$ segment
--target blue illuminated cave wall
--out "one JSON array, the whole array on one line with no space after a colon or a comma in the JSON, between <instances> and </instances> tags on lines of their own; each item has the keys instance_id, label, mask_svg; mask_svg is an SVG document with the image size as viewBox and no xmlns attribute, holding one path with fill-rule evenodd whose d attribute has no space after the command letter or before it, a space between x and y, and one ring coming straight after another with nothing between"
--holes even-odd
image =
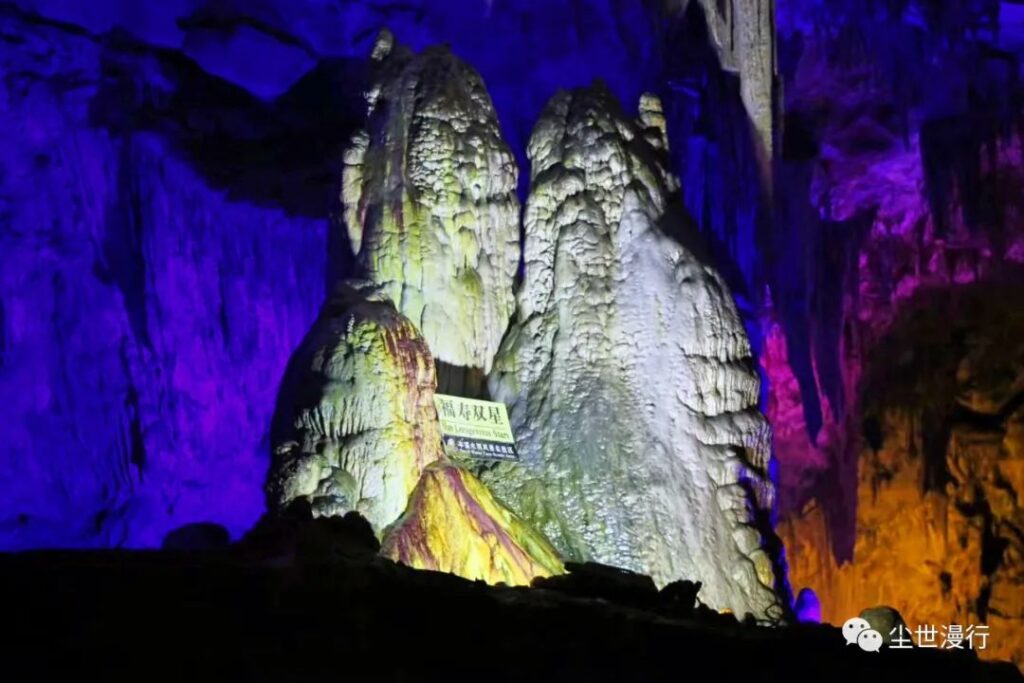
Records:
<instances>
[{"instance_id":1,"label":"blue illuminated cave wall","mask_svg":"<svg viewBox=\"0 0 1024 683\"><path fill-rule=\"evenodd\" d=\"M267 435L277 387L289 357L315 316L327 284L345 271L347 247L328 226L337 214L341 150L362 115L363 65L376 32L385 24L414 49L445 41L484 74L508 136L524 166L524 144L543 105L557 88L585 84L600 76L630 105L661 78L657 15L642 3L626 2L276 2L63 2L26 0L0 6L0 430L0 548L113 545L154 546L169 530L193 521L216 521L238 536L261 514L268 453Z\"/></svg>"},{"instance_id":2,"label":"blue illuminated cave wall","mask_svg":"<svg viewBox=\"0 0 1024 683\"><path fill-rule=\"evenodd\" d=\"M120 52L76 29L27 19L9 8L0 14L0 61L4 82L0 112L0 294L3 304L3 364L0 370L2 461L0 472L0 546L158 545L165 531L185 522L213 519L240 533L261 513L268 419L286 360L315 314L324 286L325 221L263 202L235 198L202 173L171 128L209 125L212 135L229 121L139 121L133 130L126 117L147 98L172 98L176 89L156 56L144 50ZM131 58L135 71L118 82L118 62Z\"/></svg>"},{"instance_id":3,"label":"blue illuminated cave wall","mask_svg":"<svg viewBox=\"0 0 1024 683\"><path fill-rule=\"evenodd\" d=\"M362 117L365 57L383 25L415 50L442 41L482 73L521 168L520 189L526 190L525 143L542 107L556 90L603 78L629 111L647 89L662 95L683 198L741 305L755 348L762 351L766 307L785 332L789 367L800 388L801 423L812 439L847 397L839 356L856 252L880 202L869 190L839 211L823 210L821 168L832 168L839 182L886 154L919 144L934 210L944 216L951 186L978 184L981 147L1016 125L1017 54L1024 46L1024 15L1014 3L973 0L939 3L910 0L778 0L781 142L771 184L758 173L750 123L740 99L738 76L721 69L695 2L684 14L674 10L684 3L653 0L411 0L401 3L366 0L167 0L163 2L22 0L0 5L0 457L0 548L105 545L156 545L168 530L192 521L219 521L237 536L261 514L270 417L281 373L321 303L325 288L349 267L342 236L328 227L337 219L341 150ZM781 476L780 499L796 508L811 492ZM966 210L973 222L984 225L998 199ZM833 471L832 499L841 500L849 462ZM779 453L782 467L801 468L800 452Z\"/></svg>"}]
</instances>

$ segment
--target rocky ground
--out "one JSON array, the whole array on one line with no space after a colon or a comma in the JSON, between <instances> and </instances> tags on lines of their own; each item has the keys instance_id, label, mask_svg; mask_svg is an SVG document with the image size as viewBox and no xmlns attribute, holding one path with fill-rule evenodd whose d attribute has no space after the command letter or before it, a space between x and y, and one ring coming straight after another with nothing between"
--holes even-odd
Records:
<instances>
[{"instance_id":1,"label":"rocky ground","mask_svg":"<svg viewBox=\"0 0 1024 683\"><path fill-rule=\"evenodd\" d=\"M13 627L0 647L7 670L30 672L33 680L86 672L95 679L296 681L319 680L363 681L484 680L680 681L697 669L714 671L717 680L903 681L907 680L1020 681L1020 674L1010 665L982 663L969 654L900 650L867 653L846 645L838 628L814 625L774 628L742 623L693 604L693 584L675 583L659 592L649 578L592 565L571 567L570 575L543 580L537 588L494 587L436 572L413 570L379 557L370 525L352 515L342 519L264 524L239 545L205 550L42 552L0 555L1 601ZM183 544L197 547L195 536Z\"/></svg>"}]
</instances>

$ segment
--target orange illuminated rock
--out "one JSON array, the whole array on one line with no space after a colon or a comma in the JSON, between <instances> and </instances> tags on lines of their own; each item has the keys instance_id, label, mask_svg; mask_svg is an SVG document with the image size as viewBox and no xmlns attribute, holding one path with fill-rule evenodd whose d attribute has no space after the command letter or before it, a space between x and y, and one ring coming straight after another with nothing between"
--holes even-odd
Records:
<instances>
[{"instance_id":1,"label":"orange illuminated rock","mask_svg":"<svg viewBox=\"0 0 1024 683\"><path fill-rule=\"evenodd\" d=\"M869 361L862 411L876 422L875 438L858 449L855 543L851 562L836 563L823 504L812 503L779 525L778 532L786 546L792 588L812 587L820 599L822 619L837 625L873 605L888 604L900 612L918 641L920 627L926 644L942 648L948 632L957 626L966 635L971 625L979 635L971 644L982 658L1010 660L1024 669L1024 478L1024 326L1024 314L1017 298L979 287L954 297L926 299L885 338Z\"/></svg>"}]
</instances>

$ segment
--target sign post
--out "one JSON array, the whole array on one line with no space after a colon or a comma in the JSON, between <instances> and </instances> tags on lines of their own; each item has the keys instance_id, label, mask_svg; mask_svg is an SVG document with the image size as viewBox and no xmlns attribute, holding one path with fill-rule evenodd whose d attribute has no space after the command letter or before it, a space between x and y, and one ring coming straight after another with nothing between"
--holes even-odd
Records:
<instances>
[{"instance_id":1,"label":"sign post","mask_svg":"<svg viewBox=\"0 0 1024 683\"><path fill-rule=\"evenodd\" d=\"M435 394L435 402L446 452L450 456L455 453L467 454L475 458L491 460L519 460L505 404L440 394Z\"/></svg>"}]
</instances>

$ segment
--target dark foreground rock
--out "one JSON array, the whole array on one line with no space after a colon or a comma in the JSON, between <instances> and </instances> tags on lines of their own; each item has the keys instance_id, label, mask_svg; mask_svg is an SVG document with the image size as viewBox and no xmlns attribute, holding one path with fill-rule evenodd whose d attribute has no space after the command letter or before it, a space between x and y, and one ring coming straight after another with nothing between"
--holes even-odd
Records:
<instances>
[{"instance_id":1,"label":"dark foreground rock","mask_svg":"<svg viewBox=\"0 0 1024 683\"><path fill-rule=\"evenodd\" d=\"M980 663L971 656L934 651L885 651L870 654L846 646L837 628L809 625L777 629L742 625L725 618L669 617L663 612L615 604L607 598L576 597L555 590L493 587L434 572L412 570L371 554L317 554L258 562L244 549L228 552L44 552L0 556L0 598L9 628L0 648L5 671L32 673L7 680L55 680L68 672L94 680L341 681L687 681L708 670L716 681L1013 681L1022 680L1014 667Z\"/></svg>"}]
</instances>

